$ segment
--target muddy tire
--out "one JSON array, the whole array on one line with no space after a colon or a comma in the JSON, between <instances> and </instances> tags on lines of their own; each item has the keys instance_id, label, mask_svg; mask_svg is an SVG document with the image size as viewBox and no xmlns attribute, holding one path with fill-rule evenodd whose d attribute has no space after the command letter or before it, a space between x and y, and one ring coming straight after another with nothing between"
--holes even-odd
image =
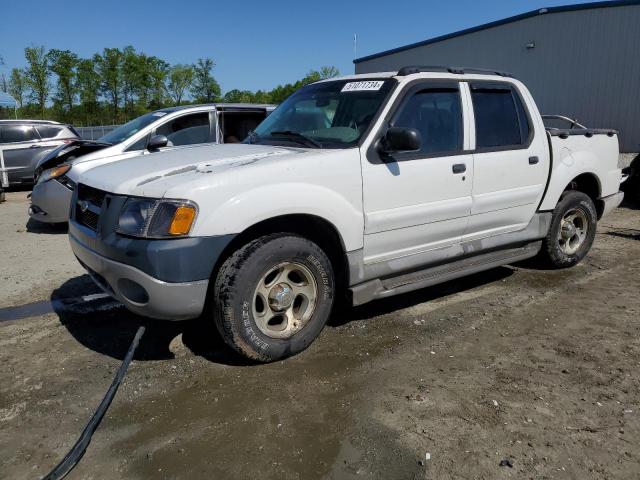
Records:
<instances>
[{"instance_id":1,"label":"muddy tire","mask_svg":"<svg viewBox=\"0 0 640 480\"><path fill-rule=\"evenodd\" d=\"M543 261L553 268L566 268L575 265L584 258L590 249L595 238L597 222L597 213L593 202L590 197L579 191L569 191L564 193L554 210L550 228L544 240L540 254Z\"/></svg>"},{"instance_id":2,"label":"muddy tire","mask_svg":"<svg viewBox=\"0 0 640 480\"><path fill-rule=\"evenodd\" d=\"M307 348L321 332L330 314L334 298L335 282L332 266L327 256L315 243L294 234L283 233L267 235L254 240L237 250L223 263L215 280L213 301L214 305L213 312L216 325L225 342L236 351L250 359L262 362L273 362L296 354Z\"/></svg>"}]
</instances>

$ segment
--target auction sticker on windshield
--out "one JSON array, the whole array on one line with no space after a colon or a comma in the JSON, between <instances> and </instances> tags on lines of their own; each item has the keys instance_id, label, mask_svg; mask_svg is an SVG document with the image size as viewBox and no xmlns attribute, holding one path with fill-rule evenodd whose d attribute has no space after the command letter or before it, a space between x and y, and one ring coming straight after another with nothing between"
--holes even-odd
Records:
<instances>
[{"instance_id":1,"label":"auction sticker on windshield","mask_svg":"<svg viewBox=\"0 0 640 480\"><path fill-rule=\"evenodd\" d=\"M364 91L375 91L380 89L385 81L361 81L359 82L350 82L345 84L341 90L341 92Z\"/></svg>"}]
</instances>

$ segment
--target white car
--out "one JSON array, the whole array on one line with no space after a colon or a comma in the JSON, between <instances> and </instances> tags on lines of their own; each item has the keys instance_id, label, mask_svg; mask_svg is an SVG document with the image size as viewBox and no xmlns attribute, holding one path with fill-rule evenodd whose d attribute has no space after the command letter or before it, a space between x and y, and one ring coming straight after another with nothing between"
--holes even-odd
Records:
<instances>
[{"instance_id":1,"label":"white car","mask_svg":"<svg viewBox=\"0 0 640 480\"><path fill-rule=\"evenodd\" d=\"M209 143L238 143L248 135L276 106L263 104L208 104L166 108L143 115L108 133L96 141L78 139L65 144L41 158L36 168L36 185L33 190L28 214L35 220L47 223L67 223L72 192L80 175L94 167L141 155L145 155L173 147L191 146Z\"/></svg>"},{"instance_id":2,"label":"white car","mask_svg":"<svg viewBox=\"0 0 640 480\"><path fill-rule=\"evenodd\" d=\"M551 267L572 267L586 255L594 240L597 220L622 202L617 133L613 130L575 129L547 129L531 95L524 84L509 76L472 70L408 67L396 72L352 76L318 82L298 90L263 121L244 144L194 148L156 154L152 163L139 157L96 168L81 176L73 201L68 235L75 254L99 286L137 313L160 319L187 319L207 312L227 343L240 353L258 361L274 361L304 350L322 331L336 297L347 291L354 305L416 289L538 255Z\"/></svg>"}]
</instances>

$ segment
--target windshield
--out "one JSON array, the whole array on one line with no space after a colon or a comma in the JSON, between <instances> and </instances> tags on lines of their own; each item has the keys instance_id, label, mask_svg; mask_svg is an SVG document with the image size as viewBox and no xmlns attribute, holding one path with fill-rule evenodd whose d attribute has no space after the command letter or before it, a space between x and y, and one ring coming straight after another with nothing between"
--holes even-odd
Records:
<instances>
[{"instance_id":1,"label":"windshield","mask_svg":"<svg viewBox=\"0 0 640 480\"><path fill-rule=\"evenodd\" d=\"M140 116L121 126L101 137L97 141L106 143L115 144L121 143L135 134L150 124L158 120L163 116L166 115L166 112L158 111Z\"/></svg>"},{"instance_id":2,"label":"windshield","mask_svg":"<svg viewBox=\"0 0 640 480\"><path fill-rule=\"evenodd\" d=\"M262 122L248 138L245 142L252 143L283 144L295 144L312 148L344 148L356 145L369 126L392 86L393 80L372 80L359 81L340 80L317 83L303 87L289 97Z\"/></svg>"}]
</instances>

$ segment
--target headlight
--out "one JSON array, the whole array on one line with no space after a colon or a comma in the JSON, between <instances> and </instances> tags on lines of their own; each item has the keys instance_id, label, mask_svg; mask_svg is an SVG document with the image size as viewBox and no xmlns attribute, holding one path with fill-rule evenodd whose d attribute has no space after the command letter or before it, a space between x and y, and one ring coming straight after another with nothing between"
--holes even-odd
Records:
<instances>
[{"instance_id":1,"label":"headlight","mask_svg":"<svg viewBox=\"0 0 640 480\"><path fill-rule=\"evenodd\" d=\"M173 200L161 200L138 198L132 198L127 200L121 211L116 232L131 236L153 238L161 238L186 236L190 231L197 214L197 208L195 204L189 201Z\"/></svg>"},{"instance_id":2,"label":"headlight","mask_svg":"<svg viewBox=\"0 0 640 480\"><path fill-rule=\"evenodd\" d=\"M62 164L58 166L44 171L38 176L37 183L42 183L61 176L65 174L73 167L69 164Z\"/></svg>"}]
</instances>

